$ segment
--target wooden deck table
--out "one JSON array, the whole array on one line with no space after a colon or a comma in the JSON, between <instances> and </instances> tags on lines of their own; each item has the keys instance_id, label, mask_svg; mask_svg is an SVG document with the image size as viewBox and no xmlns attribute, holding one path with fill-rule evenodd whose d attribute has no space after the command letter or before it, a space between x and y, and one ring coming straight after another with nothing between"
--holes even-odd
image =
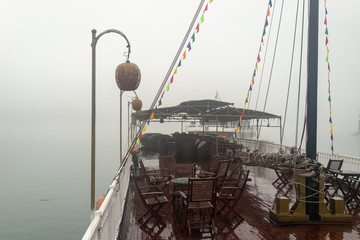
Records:
<instances>
[{"instance_id":1,"label":"wooden deck table","mask_svg":"<svg viewBox=\"0 0 360 240\"><path fill-rule=\"evenodd\" d=\"M175 178L170 180L170 193L172 201L172 207L171 212L174 214L176 210L177 212L176 216L178 216L180 208L179 207L180 203L181 204L179 201L180 196L179 191L181 191L186 192L188 185L189 178L185 177L181 177L183 178Z\"/></svg>"}]
</instances>

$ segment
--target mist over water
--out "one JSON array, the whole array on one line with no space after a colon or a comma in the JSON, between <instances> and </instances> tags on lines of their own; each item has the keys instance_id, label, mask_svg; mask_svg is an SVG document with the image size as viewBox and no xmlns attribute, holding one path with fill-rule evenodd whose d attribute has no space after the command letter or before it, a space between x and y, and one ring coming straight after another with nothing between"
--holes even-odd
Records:
<instances>
[{"instance_id":1,"label":"mist over water","mask_svg":"<svg viewBox=\"0 0 360 240\"><path fill-rule=\"evenodd\" d=\"M90 142L87 126L68 128L60 127L60 123L50 129L43 126L35 126L26 132L18 128L9 128L2 133L1 144L0 188L2 192L0 196L0 210L1 214L0 221L0 239L12 240L19 239L39 240L54 239L80 239L85 232L90 222ZM96 197L105 194L118 167L118 159L107 154L107 158L98 159L96 173ZM99 156L105 153L99 149Z\"/></svg>"}]
</instances>

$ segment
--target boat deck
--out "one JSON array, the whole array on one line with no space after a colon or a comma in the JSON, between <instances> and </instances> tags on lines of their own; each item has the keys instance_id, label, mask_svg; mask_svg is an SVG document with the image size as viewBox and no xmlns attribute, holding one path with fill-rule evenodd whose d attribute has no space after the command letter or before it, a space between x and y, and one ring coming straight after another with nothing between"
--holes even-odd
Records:
<instances>
[{"instance_id":1,"label":"boat deck","mask_svg":"<svg viewBox=\"0 0 360 240\"><path fill-rule=\"evenodd\" d=\"M119 236L120 240L149 239L246 239L250 240L263 239L310 239L314 240L319 239L360 239L360 220L359 209L346 209L346 212L353 216L352 224L307 224L285 225L276 225L269 220L269 210L274 208L274 200L276 195L282 195L294 200L295 192L293 189L283 188L283 190L278 190L271 184L276 178L274 170L267 168L252 166L244 166L245 169L249 169L251 181L248 182L245 190L237 207L244 219L240 222L234 220L232 224L227 224L225 229L216 228L216 234L211 238L199 238L189 236L183 224L177 222L180 221L171 214L171 207L169 203L162 209L161 213L167 226L155 236L154 233L141 230L136 220L145 210L133 183L131 180L127 204L125 212L124 219Z\"/></svg>"}]
</instances>

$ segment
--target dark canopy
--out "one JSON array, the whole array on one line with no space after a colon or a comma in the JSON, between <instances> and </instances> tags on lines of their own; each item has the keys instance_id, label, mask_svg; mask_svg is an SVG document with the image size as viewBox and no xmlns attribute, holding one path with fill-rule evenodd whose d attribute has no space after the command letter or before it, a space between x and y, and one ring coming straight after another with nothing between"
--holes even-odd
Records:
<instances>
[{"instance_id":1,"label":"dark canopy","mask_svg":"<svg viewBox=\"0 0 360 240\"><path fill-rule=\"evenodd\" d=\"M157 108L154 115L154 119L176 119L180 118L185 119L191 118L204 119L208 121L216 121L216 119L220 122L233 122L238 121L242 114L243 108L235 108L233 103L224 102L216 100L204 99L206 100L192 100L183 102L176 106L170 107L161 108ZM280 116L264 112L246 109L242 118L243 120L258 119L263 119L280 118ZM153 111L148 110L144 110L141 115L133 114L131 116L137 120L141 121L149 119Z\"/></svg>"}]
</instances>

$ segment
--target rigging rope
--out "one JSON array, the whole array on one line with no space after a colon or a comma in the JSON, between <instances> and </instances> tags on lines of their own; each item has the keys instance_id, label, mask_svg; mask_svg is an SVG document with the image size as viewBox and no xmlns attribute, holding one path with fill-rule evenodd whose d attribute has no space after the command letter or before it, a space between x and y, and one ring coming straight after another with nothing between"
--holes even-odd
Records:
<instances>
[{"instance_id":1,"label":"rigging rope","mask_svg":"<svg viewBox=\"0 0 360 240\"><path fill-rule=\"evenodd\" d=\"M263 114L265 111L269 90L272 77L273 68L274 66L274 62L276 54L277 47L279 34L280 30L281 23L283 10L284 0L282 0L282 2L280 16L278 28L275 45L274 52L273 56L271 69L270 74L269 81L266 94L265 101L263 109ZM260 127L257 136L257 142L259 139L260 132L261 130L262 122L263 120L261 119Z\"/></svg>"},{"instance_id":2,"label":"rigging rope","mask_svg":"<svg viewBox=\"0 0 360 240\"><path fill-rule=\"evenodd\" d=\"M296 41L296 37L297 29L296 30L298 17L299 5L299 0L297 2L296 16L295 23L293 40L292 55L291 60L289 77L287 93L286 106L285 105L284 121L283 126L281 131L280 148L282 147L282 144L284 133L286 122L287 113L289 97L291 83L292 71L294 56L295 45ZM300 54L302 54L301 52Z\"/></svg>"},{"instance_id":3,"label":"rigging rope","mask_svg":"<svg viewBox=\"0 0 360 240\"><path fill-rule=\"evenodd\" d=\"M276 0L274 0L273 7L273 11L271 17L269 29L269 32L267 40L266 48L265 52L264 57L262 68L260 80L259 87L258 96L257 94L256 103L255 110L256 110L258 102L259 94L261 88L261 84L264 70L264 65L265 67L267 53L269 41L271 33L272 24L274 13L275 15L275 10ZM252 92L250 93L249 104L248 103L250 109L250 104L251 100ZM265 23L267 19L267 15L265 18ZM261 46L261 39L260 41L260 48ZM268 10L269 9L266 9L266 13Z\"/></svg>"},{"instance_id":4,"label":"rigging rope","mask_svg":"<svg viewBox=\"0 0 360 240\"><path fill-rule=\"evenodd\" d=\"M302 62L303 44L303 37L304 27L304 23L305 15L304 17L305 11L305 0L303 0L303 4L302 21L302 25L301 40L300 57L300 67L299 74L298 97L297 108L296 125L295 143L295 148L297 148L298 130L299 119L300 93L301 86L302 68Z\"/></svg>"},{"instance_id":5,"label":"rigging rope","mask_svg":"<svg viewBox=\"0 0 360 240\"><path fill-rule=\"evenodd\" d=\"M274 2L274 4L273 13L271 19L271 21L269 29L269 33L268 40L266 46L265 54L264 57L264 61L261 74L259 85L259 89L256 100L255 110L257 110L258 102L259 97L262 83L264 68L265 66L267 53L268 49L269 41L271 33L272 24L274 13L275 15L275 10L276 0Z\"/></svg>"}]
</instances>

